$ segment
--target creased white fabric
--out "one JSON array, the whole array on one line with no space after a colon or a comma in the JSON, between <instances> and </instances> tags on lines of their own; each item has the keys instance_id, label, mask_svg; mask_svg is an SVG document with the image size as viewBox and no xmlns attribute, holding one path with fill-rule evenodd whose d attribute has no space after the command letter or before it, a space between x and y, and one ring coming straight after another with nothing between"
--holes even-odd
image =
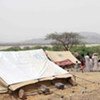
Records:
<instances>
[{"instance_id":1,"label":"creased white fabric","mask_svg":"<svg viewBox=\"0 0 100 100\"><path fill-rule=\"evenodd\" d=\"M40 50L35 50L23 51L13 52L15 51L11 52L5 52L1 51L0 54L0 76L8 85L26 81L38 79L46 77L54 76L62 74L64 74L68 73L68 72L64 70L55 64L53 62L49 61L44 52L42 49L38 49Z\"/></svg>"}]
</instances>

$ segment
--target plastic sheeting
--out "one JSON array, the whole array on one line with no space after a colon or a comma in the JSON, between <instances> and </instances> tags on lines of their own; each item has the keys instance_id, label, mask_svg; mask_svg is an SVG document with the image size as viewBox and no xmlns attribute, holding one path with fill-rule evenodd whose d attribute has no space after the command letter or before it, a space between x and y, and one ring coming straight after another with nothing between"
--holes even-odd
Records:
<instances>
[{"instance_id":1,"label":"plastic sheeting","mask_svg":"<svg viewBox=\"0 0 100 100\"><path fill-rule=\"evenodd\" d=\"M9 85L13 84L27 81L31 80L35 80L48 77L54 76L58 75L67 74L68 72L64 70L55 64L53 62L49 61L44 52L42 49L38 49L40 50L35 50L23 51L14 52L16 51L6 52L1 51L0 54L0 77Z\"/></svg>"}]
</instances>

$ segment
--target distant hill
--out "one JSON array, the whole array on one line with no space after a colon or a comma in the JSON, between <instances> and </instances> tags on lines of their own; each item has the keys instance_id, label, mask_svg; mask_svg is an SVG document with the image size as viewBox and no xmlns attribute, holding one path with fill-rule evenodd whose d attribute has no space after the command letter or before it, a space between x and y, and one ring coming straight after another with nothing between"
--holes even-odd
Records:
<instances>
[{"instance_id":1,"label":"distant hill","mask_svg":"<svg viewBox=\"0 0 100 100\"><path fill-rule=\"evenodd\" d=\"M99 44L100 42L100 34L92 32L80 32L79 34L84 37L82 40L84 42L90 44ZM40 39L34 39L23 42L25 43L29 43L30 45L30 43L35 44L50 44L52 42L50 40L46 40L42 38L38 38Z\"/></svg>"},{"instance_id":2,"label":"distant hill","mask_svg":"<svg viewBox=\"0 0 100 100\"><path fill-rule=\"evenodd\" d=\"M100 34L92 32L80 32L79 34L85 38L81 39L83 40L83 42L90 44L100 44ZM19 45L31 45L33 44L38 45L36 44L42 45L46 45L47 43L47 45L51 43L51 40L46 40L42 38L37 38L39 39L33 39L19 42L15 43L0 43L0 45L16 45L14 46Z\"/></svg>"},{"instance_id":3,"label":"distant hill","mask_svg":"<svg viewBox=\"0 0 100 100\"><path fill-rule=\"evenodd\" d=\"M0 46L12 46L10 45L14 46L27 45L47 45L51 43L51 41L50 40L46 40L43 38L39 38L35 39L32 39L24 41L17 42L15 43L16 42L12 43L13 42L9 43L11 42L6 43L2 42L1 41Z\"/></svg>"},{"instance_id":4,"label":"distant hill","mask_svg":"<svg viewBox=\"0 0 100 100\"><path fill-rule=\"evenodd\" d=\"M83 41L90 44L100 44L100 34L92 32L80 32L79 34L84 37Z\"/></svg>"},{"instance_id":5,"label":"distant hill","mask_svg":"<svg viewBox=\"0 0 100 100\"><path fill-rule=\"evenodd\" d=\"M33 39L22 42L25 44L41 44L39 45L46 44L50 44L52 42L50 40L46 40L43 38L36 38L38 39Z\"/></svg>"}]
</instances>

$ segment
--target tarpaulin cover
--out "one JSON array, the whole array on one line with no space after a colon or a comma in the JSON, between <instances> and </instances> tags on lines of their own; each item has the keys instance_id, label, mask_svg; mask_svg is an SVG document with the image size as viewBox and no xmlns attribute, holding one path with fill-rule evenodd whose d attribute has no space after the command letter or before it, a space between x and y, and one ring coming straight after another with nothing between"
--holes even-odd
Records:
<instances>
[{"instance_id":1,"label":"tarpaulin cover","mask_svg":"<svg viewBox=\"0 0 100 100\"><path fill-rule=\"evenodd\" d=\"M57 62L65 61L67 59L71 61L71 62L75 64L77 60L79 64L81 62L75 58L73 54L69 51L46 51L47 56L52 60L52 61Z\"/></svg>"},{"instance_id":2,"label":"tarpaulin cover","mask_svg":"<svg viewBox=\"0 0 100 100\"><path fill-rule=\"evenodd\" d=\"M67 74L68 72L64 70L55 64L53 62L49 61L44 52L42 49L38 49L38 50L21 51L16 51L18 52L13 51L7 52L0 51L0 77L9 85L22 82L26 81L39 79L44 78L50 77L53 76Z\"/></svg>"}]
</instances>

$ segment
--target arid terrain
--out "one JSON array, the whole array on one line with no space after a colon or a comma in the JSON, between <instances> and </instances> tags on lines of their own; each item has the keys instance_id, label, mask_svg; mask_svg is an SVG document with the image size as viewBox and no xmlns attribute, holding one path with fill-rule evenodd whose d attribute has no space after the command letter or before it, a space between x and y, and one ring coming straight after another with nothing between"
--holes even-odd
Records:
<instances>
[{"instance_id":1,"label":"arid terrain","mask_svg":"<svg viewBox=\"0 0 100 100\"><path fill-rule=\"evenodd\" d=\"M71 73L77 77L74 77L74 80L75 78L78 85L76 86L72 86L68 84L66 85L64 90L59 90L57 89L53 86L51 86L49 87L52 92L52 93L48 95L40 94L42 95L36 94L35 93L37 92L34 92L34 88L32 88L32 84L30 88L30 85L28 89L28 86L25 90L26 94L28 94L27 99L25 100L100 100L100 96L98 92L100 92L100 72L83 72L85 73L77 72L73 72ZM19 100L21 99L17 99L11 95L7 94L0 94L0 100Z\"/></svg>"}]
</instances>

